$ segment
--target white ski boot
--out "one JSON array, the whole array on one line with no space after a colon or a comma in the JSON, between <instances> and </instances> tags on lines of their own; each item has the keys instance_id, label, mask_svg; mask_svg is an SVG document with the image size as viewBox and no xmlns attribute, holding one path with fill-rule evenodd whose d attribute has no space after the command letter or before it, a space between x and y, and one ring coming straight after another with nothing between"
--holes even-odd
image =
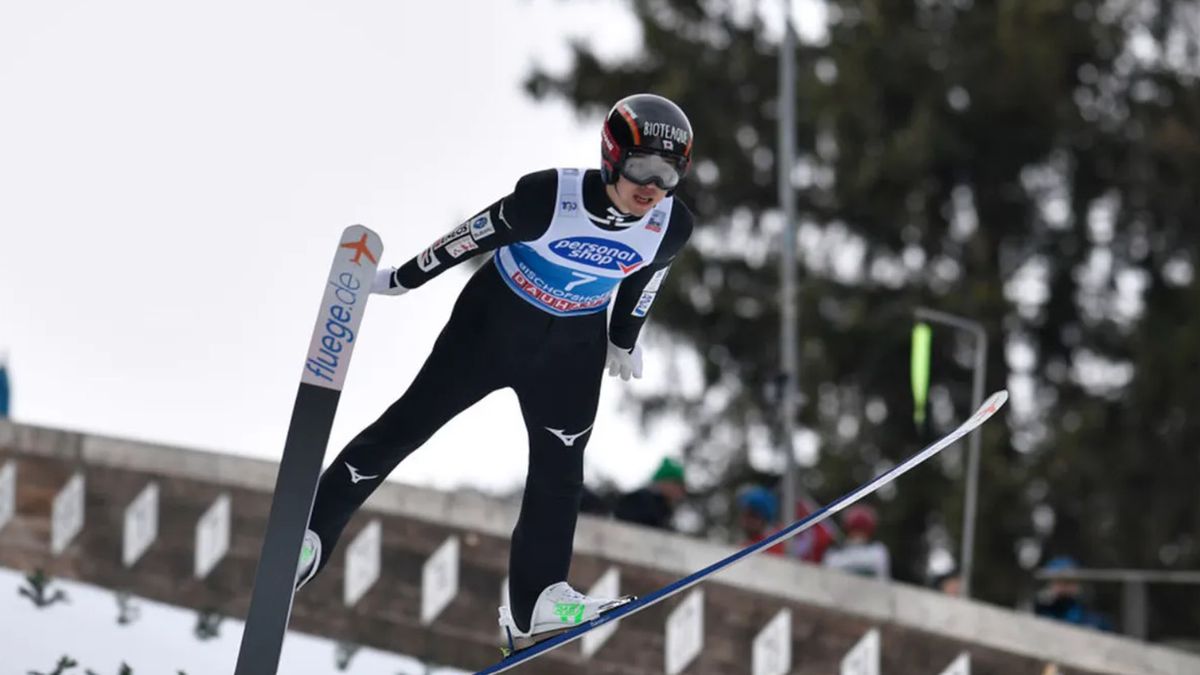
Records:
<instances>
[{"instance_id":1,"label":"white ski boot","mask_svg":"<svg viewBox=\"0 0 1200 675\"><path fill-rule=\"evenodd\" d=\"M305 530L296 576L295 589L298 590L310 580L316 573L321 556L321 542L319 536L311 530Z\"/></svg>"},{"instance_id":2,"label":"white ski boot","mask_svg":"<svg viewBox=\"0 0 1200 675\"><path fill-rule=\"evenodd\" d=\"M614 599L592 598L576 591L564 581L552 585L543 590L536 601L528 631L520 631L514 619L509 606L499 607L499 623L508 637L507 655L596 618L604 613L634 600L636 596L625 596Z\"/></svg>"}]
</instances>

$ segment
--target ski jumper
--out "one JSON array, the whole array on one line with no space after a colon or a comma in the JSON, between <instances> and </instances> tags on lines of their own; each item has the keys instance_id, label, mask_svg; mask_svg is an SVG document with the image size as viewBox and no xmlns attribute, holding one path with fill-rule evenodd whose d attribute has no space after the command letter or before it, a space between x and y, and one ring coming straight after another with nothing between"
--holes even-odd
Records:
<instances>
[{"instance_id":1,"label":"ski jumper","mask_svg":"<svg viewBox=\"0 0 1200 675\"><path fill-rule=\"evenodd\" d=\"M510 549L510 596L515 620L524 630L538 596L548 585L567 580L583 483L583 455L595 418L608 341L631 350L672 260L690 237L693 224L690 212L678 199L668 196L640 219L622 213L613 208L598 170L552 169L522 176L513 192L449 232L396 271L394 280L413 289L462 261L492 251L492 258L477 270L464 287L427 360L407 390L376 421L357 435L322 474L309 526L323 541L318 569L323 568L350 517L400 461L419 447L449 420L493 391L509 387L516 393L528 435L529 465L523 498ZM482 438L479 446L462 452L490 452L490 446Z\"/></svg>"}]
</instances>

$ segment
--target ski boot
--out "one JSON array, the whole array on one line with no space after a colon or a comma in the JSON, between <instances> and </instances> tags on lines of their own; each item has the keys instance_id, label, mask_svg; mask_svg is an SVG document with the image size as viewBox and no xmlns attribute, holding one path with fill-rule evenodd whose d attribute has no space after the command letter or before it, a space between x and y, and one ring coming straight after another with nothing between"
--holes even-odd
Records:
<instances>
[{"instance_id":1,"label":"ski boot","mask_svg":"<svg viewBox=\"0 0 1200 675\"><path fill-rule=\"evenodd\" d=\"M297 591L311 579L315 576L321 557L321 542L319 536L311 530L306 530L302 544L299 562L296 574L295 587Z\"/></svg>"},{"instance_id":2,"label":"ski boot","mask_svg":"<svg viewBox=\"0 0 1200 675\"><path fill-rule=\"evenodd\" d=\"M536 602L533 610L529 628L526 632L519 629L508 606L499 607L499 624L505 632L508 644L500 649L506 657L518 651L596 618L609 611L635 600L636 596L624 596L614 599L592 598L576 591L564 581L552 585L543 590Z\"/></svg>"}]
</instances>

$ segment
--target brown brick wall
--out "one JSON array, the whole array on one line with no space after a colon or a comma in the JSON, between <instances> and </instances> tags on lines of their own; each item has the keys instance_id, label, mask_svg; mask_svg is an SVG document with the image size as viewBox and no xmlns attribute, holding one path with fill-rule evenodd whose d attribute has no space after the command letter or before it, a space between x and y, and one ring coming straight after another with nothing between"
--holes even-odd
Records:
<instances>
[{"instance_id":1,"label":"brown brick wall","mask_svg":"<svg viewBox=\"0 0 1200 675\"><path fill-rule=\"evenodd\" d=\"M115 589L126 589L139 596L195 609L215 608L225 614L244 618L269 502L269 494L192 480L99 466L78 466L76 460L24 455L0 447L0 463L12 456L18 461L18 513L16 519L0 532L0 566L24 570L40 567L52 574ZM496 609L508 558L507 541L498 537L403 517L362 512L353 520L329 569L297 596L291 624L294 629L402 653L437 663L468 669L480 668L498 659ZM784 605L792 608L794 673L808 675L836 673L842 655L874 624L859 616L777 599L712 582L705 584L705 648L685 672L691 675L727 675L750 672L751 640ZM566 671L616 675L646 675L663 672L664 625L668 614L683 598L678 596L627 619L590 663L583 664L577 642L519 669L519 673L557 675ZM972 652L974 674L983 675L1039 675L1043 665L1033 660L887 624L882 626L883 671L891 675L936 675L963 649ZM383 520L383 576L354 609L343 608L341 585L344 547L371 518ZM460 535L462 562L459 594L430 627L419 622L421 569L425 560L451 533ZM223 491L231 494L233 516L231 550L204 582L192 578L194 527L200 516ZM120 563L124 509L152 479L160 484L159 538L131 570ZM49 516L53 497L77 468L83 470L87 481L85 529L62 556L52 560L49 551ZM622 591L643 594L674 580L663 572L622 565ZM571 582L578 588L588 588L612 563L590 555L576 555Z\"/></svg>"}]
</instances>

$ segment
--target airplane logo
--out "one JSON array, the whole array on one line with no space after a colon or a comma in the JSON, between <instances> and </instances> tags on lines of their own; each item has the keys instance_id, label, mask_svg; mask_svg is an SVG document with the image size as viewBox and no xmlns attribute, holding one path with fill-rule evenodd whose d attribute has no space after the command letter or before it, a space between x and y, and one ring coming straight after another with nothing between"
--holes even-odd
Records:
<instances>
[{"instance_id":1,"label":"airplane logo","mask_svg":"<svg viewBox=\"0 0 1200 675\"><path fill-rule=\"evenodd\" d=\"M361 266L360 259L364 254L370 262L377 264L377 260L367 246L367 241L368 235L364 233L358 242L348 242L340 245L341 248L347 248L353 250L355 254L351 262L357 265Z\"/></svg>"},{"instance_id":2,"label":"airplane logo","mask_svg":"<svg viewBox=\"0 0 1200 675\"><path fill-rule=\"evenodd\" d=\"M567 447L572 447L579 438L587 433L591 430L592 426L590 426L577 434L567 434L564 429L556 429L548 427L544 428L555 436Z\"/></svg>"},{"instance_id":3,"label":"airplane logo","mask_svg":"<svg viewBox=\"0 0 1200 675\"><path fill-rule=\"evenodd\" d=\"M363 475L354 467L347 462L345 465L349 471L351 480L353 484L356 484L363 480L369 480L378 478L378 475Z\"/></svg>"}]
</instances>

